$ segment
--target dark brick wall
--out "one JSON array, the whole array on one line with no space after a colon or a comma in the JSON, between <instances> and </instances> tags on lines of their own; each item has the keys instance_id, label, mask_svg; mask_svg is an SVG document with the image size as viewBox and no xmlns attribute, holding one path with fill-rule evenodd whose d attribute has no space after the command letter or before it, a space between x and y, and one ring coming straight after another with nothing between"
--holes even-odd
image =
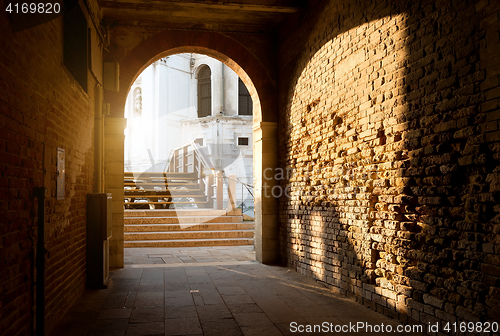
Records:
<instances>
[{"instance_id":1,"label":"dark brick wall","mask_svg":"<svg viewBox=\"0 0 500 336\"><path fill-rule=\"evenodd\" d=\"M499 3L495 1L309 1L309 9L286 22L279 35L280 113L280 149L282 166L295 173L281 182L291 196L280 200L281 247L289 266L368 306L407 322L496 320L500 314L500 213L499 200L500 114ZM49 331L83 290L85 278L85 196L93 186L93 77L89 76L87 93L83 91L62 64L62 18L14 34L4 11L0 17L0 157L0 312L1 335L31 334L33 328L34 252L36 245L36 209L32 188L43 186L43 145L49 152L50 193L46 202L47 280L47 327ZM66 200L55 200L56 147L66 149ZM184 41L200 40L204 36L193 34ZM275 88L266 78L264 88ZM266 58L266 70L274 62Z\"/></svg>"},{"instance_id":2,"label":"dark brick wall","mask_svg":"<svg viewBox=\"0 0 500 336\"><path fill-rule=\"evenodd\" d=\"M500 312L500 213L499 200L500 138L498 129L500 86L499 2L493 1L353 1L326 1L313 3L308 14L288 20L280 34L280 140L281 166L294 172L290 178L281 181L282 188L288 188L290 196L280 199L280 224L282 256L291 267L372 308L406 322L485 321L499 320Z\"/></svg>"},{"instance_id":3,"label":"dark brick wall","mask_svg":"<svg viewBox=\"0 0 500 336\"><path fill-rule=\"evenodd\" d=\"M46 330L50 331L85 288L85 250L86 194L92 191L93 181L93 128L94 116L93 90L95 83L89 74L88 90L86 94L63 65L62 17L27 30L13 33L7 16L3 10L0 14L0 158L0 335L31 335L34 327L34 259L37 240L37 211L33 188L44 186L43 149L48 150L50 189L45 205L46 243ZM56 163L57 147L65 148L66 158L65 200L55 199Z\"/></svg>"}]
</instances>

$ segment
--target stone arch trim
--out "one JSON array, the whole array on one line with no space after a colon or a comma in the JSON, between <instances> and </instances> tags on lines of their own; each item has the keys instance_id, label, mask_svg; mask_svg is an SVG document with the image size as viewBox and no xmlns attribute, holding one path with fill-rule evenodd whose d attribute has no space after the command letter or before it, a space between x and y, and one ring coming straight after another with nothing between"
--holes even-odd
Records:
<instances>
[{"instance_id":1,"label":"stone arch trim","mask_svg":"<svg viewBox=\"0 0 500 336\"><path fill-rule=\"evenodd\" d=\"M268 75L273 72L265 67L263 62L239 42L234 39L219 33L187 31L163 31L136 45L122 58L114 58L119 62L121 70L119 84L121 90L117 92L105 91L105 101L110 104L111 110L106 122L104 143L106 152L114 155L105 155L105 191L113 194L113 235L110 242L110 267L124 267L124 248L123 171L124 131L126 124L124 117L124 110L128 92L136 78L147 66L161 58L178 53L202 53L219 60L231 68L242 80L248 88L253 100L254 167L255 205L255 243L257 260L264 263L274 263L278 261L279 255L277 200L266 192L276 183L264 178L262 172L268 169L274 169L278 166L277 97L277 90L275 77ZM113 58L111 54L107 58Z\"/></svg>"},{"instance_id":2,"label":"stone arch trim","mask_svg":"<svg viewBox=\"0 0 500 336\"><path fill-rule=\"evenodd\" d=\"M238 74L248 88L253 98L259 97L253 101L259 101L259 106L254 106L255 122L268 121L277 121L277 92L276 81L253 53L238 41L221 33L173 30L166 30L150 37L137 45L132 49L119 61L120 69L119 92L106 92L105 100L111 105L111 117L122 117L128 91L135 79L145 68L158 59L177 53L189 52L206 54L223 62Z\"/></svg>"}]
</instances>

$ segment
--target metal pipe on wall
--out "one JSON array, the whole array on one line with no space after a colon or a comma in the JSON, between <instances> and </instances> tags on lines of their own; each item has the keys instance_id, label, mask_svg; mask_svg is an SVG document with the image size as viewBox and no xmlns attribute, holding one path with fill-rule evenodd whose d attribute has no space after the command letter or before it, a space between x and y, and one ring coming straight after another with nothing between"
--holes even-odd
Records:
<instances>
[{"instance_id":1,"label":"metal pipe on wall","mask_svg":"<svg viewBox=\"0 0 500 336\"><path fill-rule=\"evenodd\" d=\"M224 88L225 84L224 73L224 63L221 62L221 107L220 112L222 116L224 114L225 100L225 95Z\"/></svg>"},{"instance_id":2,"label":"metal pipe on wall","mask_svg":"<svg viewBox=\"0 0 500 336\"><path fill-rule=\"evenodd\" d=\"M223 157L224 153L222 143L224 142L221 139L223 131L223 122L222 124L218 118L217 121L217 132L216 155L216 169L221 170L223 169ZM225 98L224 93L224 63L221 62L221 85L220 89L221 93L221 103L220 116L224 115L224 103Z\"/></svg>"},{"instance_id":3,"label":"metal pipe on wall","mask_svg":"<svg viewBox=\"0 0 500 336\"><path fill-rule=\"evenodd\" d=\"M45 256L46 252L45 245L45 230L44 226L45 222L44 220L45 212L45 197L46 187L38 187L34 189L34 195L38 201L38 235L36 253L36 327L36 336L43 336L45 333Z\"/></svg>"},{"instance_id":4,"label":"metal pipe on wall","mask_svg":"<svg viewBox=\"0 0 500 336\"><path fill-rule=\"evenodd\" d=\"M95 88L94 101L95 105L94 142L94 166L95 176L94 189L96 193L100 193L104 192L104 176L103 178L104 170L104 161L103 157L104 153L104 125L103 108L102 110L103 102L103 97L102 86L98 83Z\"/></svg>"}]
</instances>

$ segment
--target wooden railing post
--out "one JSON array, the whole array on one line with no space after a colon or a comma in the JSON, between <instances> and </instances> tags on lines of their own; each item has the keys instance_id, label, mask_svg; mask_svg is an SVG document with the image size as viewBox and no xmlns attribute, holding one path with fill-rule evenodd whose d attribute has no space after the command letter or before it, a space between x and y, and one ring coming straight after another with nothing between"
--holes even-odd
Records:
<instances>
[{"instance_id":1,"label":"wooden railing post","mask_svg":"<svg viewBox=\"0 0 500 336\"><path fill-rule=\"evenodd\" d=\"M215 175L213 173L209 175L208 176L208 180L206 188L206 192L207 196L208 207L213 208L215 208L214 199L213 200L214 192L214 179Z\"/></svg>"},{"instance_id":2,"label":"wooden railing post","mask_svg":"<svg viewBox=\"0 0 500 336\"><path fill-rule=\"evenodd\" d=\"M193 159L193 172L197 174L198 178L201 179L203 174L203 173L199 166L199 161L195 151L193 149L192 153Z\"/></svg>"},{"instance_id":3,"label":"wooden railing post","mask_svg":"<svg viewBox=\"0 0 500 336\"><path fill-rule=\"evenodd\" d=\"M179 172L180 162L180 153L179 155L180 150L175 150L174 153L174 168L173 172Z\"/></svg>"},{"instance_id":4,"label":"wooden railing post","mask_svg":"<svg viewBox=\"0 0 500 336\"><path fill-rule=\"evenodd\" d=\"M221 171L217 171L216 176L216 209L223 209L223 178L222 173Z\"/></svg>"},{"instance_id":5,"label":"wooden railing post","mask_svg":"<svg viewBox=\"0 0 500 336\"><path fill-rule=\"evenodd\" d=\"M186 145L182 150L182 172L187 172L188 160L188 148Z\"/></svg>"},{"instance_id":6,"label":"wooden railing post","mask_svg":"<svg viewBox=\"0 0 500 336\"><path fill-rule=\"evenodd\" d=\"M169 163L167 164L169 165L167 171L171 172L175 171L175 162L176 158L175 154L174 154L171 159Z\"/></svg>"},{"instance_id":7,"label":"wooden railing post","mask_svg":"<svg viewBox=\"0 0 500 336\"><path fill-rule=\"evenodd\" d=\"M233 212L236 208L236 176L234 175L230 175L228 179L228 195L227 212L229 213Z\"/></svg>"}]
</instances>

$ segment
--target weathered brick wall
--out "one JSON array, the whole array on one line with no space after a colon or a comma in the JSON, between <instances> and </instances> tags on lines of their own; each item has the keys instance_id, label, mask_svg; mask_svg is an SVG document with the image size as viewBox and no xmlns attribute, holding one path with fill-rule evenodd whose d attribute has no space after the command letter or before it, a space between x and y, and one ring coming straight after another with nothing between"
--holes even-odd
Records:
<instances>
[{"instance_id":1,"label":"weathered brick wall","mask_svg":"<svg viewBox=\"0 0 500 336\"><path fill-rule=\"evenodd\" d=\"M89 73L88 90L86 94L63 65L62 17L33 28L13 33L7 15L3 10L0 16L0 129L0 314L0 335L31 335L34 327L34 260L37 241L37 212L33 189L44 185L43 159L43 143L48 154L51 193L47 195L45 220L46 226L46 330L50 331L85 288L85 256L86 194L93 191L93 134L94 112L93 93L95 82ZM65 149L66 159L65 200L55 199L56 163L56 153L58 146Z\"/></svg>"},{"instance_id":2,"label":"weathered brick wall","mask_svg":"<svg viewBox=\"0 0 500 336\"><path fill-rule=\"evenodd\" d=\"M280 198L281 253L289 266L372 308L406 322L498 321L500 314L500 211L499 203L500 134L498 130L500 89L499 82L499 3L495 1L418 1L412 2L352 1L320 1L307 16L295 18L286 24L280 35L280 140L281 166L292 172L280 182L289 196Z\"/></svg>"}]
</instances>

